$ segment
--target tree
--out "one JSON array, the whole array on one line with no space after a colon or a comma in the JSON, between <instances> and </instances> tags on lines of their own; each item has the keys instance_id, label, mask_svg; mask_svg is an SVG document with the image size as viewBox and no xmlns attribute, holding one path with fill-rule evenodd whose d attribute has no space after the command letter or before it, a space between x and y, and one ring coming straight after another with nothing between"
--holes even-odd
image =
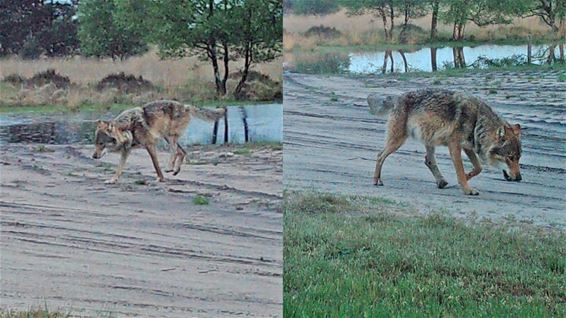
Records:
<instances>
[{"instance_id":1,"label":"tree","mask_svg":"<svg viewBox=\"0 0 566 318\"><path fill-rule=\"evenodd\" d=\"M517 10L515 1L509 0L500 0L496 1L488 0L445 0L446 10L441 14L444 22L453 24L453 40L462 40L464 37L465 27L468 21L472 22L479 26L484 26L492 24L503 24L510 23Z\"/></svg>"},{"instance_id":2,"label":"tree","mask_svg":"<svg viewBox=\"0 0 566 318\"><path fill-rule=\"evenodd\" d=\"M293 13L303 15L324 15L334 13L340 9L339 0L294 0L287 5L287 6L292 9Z\"/></svg>"},{"instance_id":3,"label":"tree","mask_svg":"<svg viewBox=\"0 0 566 318\"><path fill-rule=\"evenodd\" d=\"M440 4L440 0L429 0L429 3L431 7L431 27L430 40L433 41L436 39L437 35L437 31L438 19Z\"/></svg>"},{"instance_id":4,"label":"tree","mask_svg":"<svg viewBox=\"0 0 566 318\"><path fill-rule=\"evenodd\" d=\"M244 59L244 67L242 71L242 76L234 92L235 97L239 95L248 77L249 71L253 64L271 61L280 55L282 50L282 22L283 14L281 4L279 0L246 0L239 9L239 15L235 18L240 21L241 31L235 34L236 36L234 43L235 51L239 57Z\"/></svg>"},{"instance_id":5,"label":"tree","mask_svg":"<svg viewBox=\"0 0 566 318\"><path fill-rule=\"evenodd\" d=\"M424 16L427 12L425 3L421 0L397 0L394 4L402 14L404 19L403 20L401 31L399 35L399 39L401 43L406 43L406 35L407 29L409 25L410 19L412 19Z\"/></svg>"},{"instance_id":6,"label":"tree","mask_svg":"<svg viewBox=\"0 0 566 318\"><path fill-rule=\"evenodd\" d=\"M149 47L137 29L130 28L120 23L116 17L117 7L116 0L81 0L78 10L79 28L78 34L80 41L81 49L81 53L87 56L106 57L110 57L114 60L118 59L123 60L131 56L146 52Z\"/></svg>"},{"instance_id":7,"label":"tree","mask_svg":"<svg viewBox=\"0 0 566 318\"><path fill-rule=\"evenodd\" d=\"M531 1L521 2L523 5L521 9L523 12L522 17L538 16L545 24L551 28L551 30L557 34L558 34L562 25L563 28L566 18L566 0L529 0Z\"/></svg>"},{"instance_id":8,"label":"tree","mask_svg":"<svg viewBox=\"0 0 566 318\"><path fill-rule=\"evenodd\" d=\"M226 84L230 73L230 61L243 57L245 63L240 88L245 83L249 69L254 63L271 60L281 51L282 22L282 3L278 0L184 0L180 1L166 0L122 0L118 11L127 25L145 35L146 40L159 46L161 56L170 57L195 56L203 60L209 61L212 68L217 93L224 96L227 92Z\"/></svg>"},{"instance_id":9,"label":"tree","mask_svg":"<svg viewBox=\"0 0 566 318\"><path fill-rule=\"evenodd\" d=\"M388 42L392 41L393 37L393 30L395 25L394 21L395 17L395 4L393 0L342 0L342 5L348 9L348 13L354 15L371 14L381 19L383 23L385 40Z\"/></svg>"},{"instance_id":10,"label":"tree","mask_svg":"<svg viewBox=\"0 0 566 318\"><path fill-rule=\"evenodd\" d=\"M77 22L74 17L76 12L77 0L68 1L40 0L30 0L10 1L2 0L0 4L0 55L15 54L20 54L30 58L37 57L42 54L49 56L59 56L73 54L78 48L78 41L76 36Z\"/></svg>"}]
</instances>

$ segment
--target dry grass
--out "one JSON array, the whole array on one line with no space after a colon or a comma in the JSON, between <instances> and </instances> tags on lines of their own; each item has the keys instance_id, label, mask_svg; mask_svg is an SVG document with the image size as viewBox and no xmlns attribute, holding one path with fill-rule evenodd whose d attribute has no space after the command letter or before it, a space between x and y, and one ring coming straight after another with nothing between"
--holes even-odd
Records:
<instances>
[{"instance_id":1,"label":"dry grass","mask_svg":"<svg viewBox=\"0 0 566 318\"><path fill-rule=\"evenodd\" d=\"M153 51L142 56L134 57L122 62L109 59L99 59L82 57L62 58L49 58L34 60L25 60L15 57L0 60L0 80L8 75L15 74L28 78L34 75L53 68L57 73L68 77L73 84L67 89L55 89L52 84L32 88L0 82L0 104L17 106L26 105L47 105L58 104L65 105L72 109L76 109L85 104L107 104L111 103L132 104L139 104L158 99L174 99L182 101L210 100L217 98L213 81L212 67L205 61L200 61L196 58L190 57L163 60ZM136 93L125 93L114 89L96 90L95 87L98 82L109 74L114 74L119 72L140 76L154 84L158 88ZM254 66L253 70L266 75L277 82L282 83L282 57L271 62ZM230 64L232 74L242 68L242 61L235 61ZM236 85L236 78L228 81L228 90L233 90Z\"/></svg>"},{"instance_id":2,"label":"dry grass","mask_svg":"<svg viewBox=\"0 0 566 318\"><path fill-rule=\"evenodd\" d=\"M163 60L153 51L141 56L131 58L125 61L114 62L110 59L104 59L88 58L79 56L68 58L47 58L36 60L24 60L17 58L0 59L0 79L13 73L28 77L48 69L55 69L58 73L68 76L72 82L82 84L96 83L108 74L122 72L137 76L141 75L153 83L162 87L184 86L189 80L210 81L214 79L211 66L206 62L200 61L194 57L187 57L179 59L171 59ZM271 62L255 66L254 70L270 76L272 79L280 81L282 77L281 59L277 59ZM239 70L242 66L242 62L236 61L231 63L232 72Z\"/></svg>"},{"instance_id":3,"label":"dry grass","mask_svg":"<svg viewBox=\"0 0 566 318\"><path fill-rule=\"evenodd\" d=\"M350 32L355 31L360 33L377 30L382 31L382 24L380 19L368 14L356 16L349 16L344 9L336 13L322 16L285 15L284 22L284 28L287 32L298 33L303 33L311 27L319 25L324 25L330 27L334 27L343 32ZM510 26L526 28L534 32L547 32L548 28L535 17L523 19L516 19ZM424 29L429 31L431 20L431 15L420 18L411 20L411 23ZM470 34L474 34L480 30L496 30L500 26L494 25L481 28L471 23L466 26L466 31ZM439 32L452 32L452 26L440 23L438 27Z\"/></svg>"},{"instance_id":4,"label":"dry grass","mask_svg":"<svg viewBox=\"0 0 566 318\"><path fill-rule=\"evenodd\" d=\"M321 16L286 15L284 19L284 49L288 52L296 48L305 49L311 49L321 44L335 46L375 45L383 43L383 28L381 20L371 15L349 16L345 9L333 14ZM481 28L470 22L466 27L466 37L473 40L487 42L505 39L514 39L525 38L529 34L536 38L548 36L548 27L535 17L522 19L516 18L511 25L492 25ZM342 32L342 36L332 39L323 39L316 37L307 37L303 35L310 27L322 25L329 27L333 27ZM412 24L425 30L424 34L409 40L408 44L415 44L428 41L428 33L430 29L431 15L411 20ZM440 39L450 39L453 26L441 23L438 26L438 34Z\"/></svg>"}]
</instances>

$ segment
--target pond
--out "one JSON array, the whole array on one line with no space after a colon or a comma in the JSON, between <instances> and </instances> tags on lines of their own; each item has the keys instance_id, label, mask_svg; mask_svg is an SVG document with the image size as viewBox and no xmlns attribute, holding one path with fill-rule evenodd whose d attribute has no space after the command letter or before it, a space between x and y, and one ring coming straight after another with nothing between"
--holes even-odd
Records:
<instances>
[{"instance_id":1,"label":"pond","mask_svg":"<svg viewBox=\"0 0 566 318\"><path fill-rule=\"evenodd\" d=\"M413 71L430 72L446 69L457 68L484 68L494 65L510 66L528 64L528 45L481 45L472 47L456 47L424 48L409 50L383 50L343 53L328 53L315 55L309 54L302 56L293 56L293 67L297 72L306 73L333 73L370 74L392 72L409 72ZM554 61L561 58L561 52L558 46L540 45L532 45L531 50L531 58L530 63L535 64L548 63L550 57Z\"/></svg>"},{"instance_id":2,"label":"pond","mask_svg":"<svg viewBox=\"0 0 566 318\"><path fill-rule=\"evenodd\" d=\"M282 142L283 121L283 110L281 104L266 104L263 105L228 106L226 117L215 122L207 122L196 118L192 120L183 136L178 140L182 145L203 144L221 144L225 143L240 144L248 142ZM28 114L0 114L0 144L9 143L33 143L56 144L92 143L97 119L113 119L118 114L111 112L94 112L90 111L73 114L56 114L50 115L34 113Z\"/></svg>"}]
</instances>

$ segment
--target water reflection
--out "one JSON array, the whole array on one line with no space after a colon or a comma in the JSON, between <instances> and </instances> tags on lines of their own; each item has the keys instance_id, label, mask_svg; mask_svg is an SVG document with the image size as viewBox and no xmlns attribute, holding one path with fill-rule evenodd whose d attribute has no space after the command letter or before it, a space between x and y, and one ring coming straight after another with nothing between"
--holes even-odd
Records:
<instances>
[{"instance_id":1,"label":"water reflection","mask_svg":"<svg viewBox=\"0 0 566 318\"><path fill-rule=\"evenodd\" d=\"M530 63L535 64L551 64L564 60L564 47L559 45L535 45L531 47L531 59L528 58L529 47L525 45L482 45L474 47L458 47L424 48L409 50L395 50L387 49L383 51L343 53L328 53L316 55L310 54L306 56L295 56L295 70L300 73L323 74L337 74L344 73L365 74L418 71L433 72L443 69L456 68L483 68L496 65L518 65Z\"/></svg>"},{"instance_id":2,"label":"water reflection","mask_svg":"<svg viewBox=\"0 0 566 318\"><path fill-rule=\"evenodd\" d=\"M282 123L283 113L281 104L237 106L227 107L227 116L215 122L208 122L196 118L192 120L186 132L179 141L183 145L199 144L214 144L233 143L238 144L248 142L282 142ZM108 119L112 118L117 114L104 114L81 113L74 115L59 115L46 118L42 115L33 114L24 116L14 115L0 115L0 144L7 143L33 143L56 144L91 143L96 125L94 118L103 118Z\"/></svg>"}]
</instances>

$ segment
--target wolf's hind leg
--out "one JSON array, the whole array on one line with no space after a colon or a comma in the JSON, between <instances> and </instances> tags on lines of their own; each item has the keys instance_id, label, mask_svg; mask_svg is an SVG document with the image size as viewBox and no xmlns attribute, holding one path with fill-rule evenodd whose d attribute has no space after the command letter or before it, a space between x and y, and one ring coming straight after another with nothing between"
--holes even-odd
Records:
<instances>
[{"instance_id":1,"label":"wolf's hind leg","mask_svg":"<svg viewBox=\"0 0 566 318\"><path fill-rule=\"evenodd\" d=\"M429 169L432 173L436 181L437 185L438 188L443 189L448 184L447 182L441 173L437 165L437 163L435 157L435 147L433 146L428 146L427 144L426 149L425 164Z\"/></svg>"},{"instance_id":2,"label":"wolf's hind leg","mask_svg":"<svg viewBox=\"0 0 566 318\"><path fill-rule=\"evenodd\" d=\"M474 177L481 173L482 169L480 162L476 154L473 150L464 148L464 151L470 160L473 166L473 170L470 172L466 174L466 179L469 180Z\"/></svg>"},{"instance_id":3,"label":"wolf's hind leg","mask_svg":"<svg viewBox=\"0 0 566 318\"><path fill-rule=\"evenodd\" d=\"M405 135L395 136L394 134L388 133L384 149L377 155L376 163L373 180L373 184L379 186L383 185L381 178L381 172L382 166L386 158L400 148L405 141L407 137Z\"/></svg>"},{"instance_id":4,"label":"wolf's hind leg","mask_svg":"<svg viewBox=\"0 0 566 318\"><path fill-rule=\"evenodd\" d=\"M120 176L122 175L125 164L129 154L129 150L124 150L124 148L121 152L121 156L119 164L117 169L113 177L105 182L105 183L109 184L113 184L117 182Z\"/></svg>"},{"instance_id":5,"label":"wolf's hind leg","mask_svg":"<svg viewBox=\"0 0 566 318\"><path fill-rule=\"evenodd\" d=\"M181 166L183 163L185 159L186 155L186 151L177 143L176 163L174 169L173 175L177 175L180 172Z\"/></svg>"},{"instance_id":6,"label":"wolf's hind leg","mask_svg":"<svg viewBox=\"0 0 566 318\"><path fill-rule=\"evenodd\" d=\"M168 145L169 143L170 153L171 153L168 168L164 171L168 173L173 172L175 168L175 160L177 156L177 145L176 139L170 136L168 138L167 136L163 138L167 141Z\"/></svg>"}]
</instances>

